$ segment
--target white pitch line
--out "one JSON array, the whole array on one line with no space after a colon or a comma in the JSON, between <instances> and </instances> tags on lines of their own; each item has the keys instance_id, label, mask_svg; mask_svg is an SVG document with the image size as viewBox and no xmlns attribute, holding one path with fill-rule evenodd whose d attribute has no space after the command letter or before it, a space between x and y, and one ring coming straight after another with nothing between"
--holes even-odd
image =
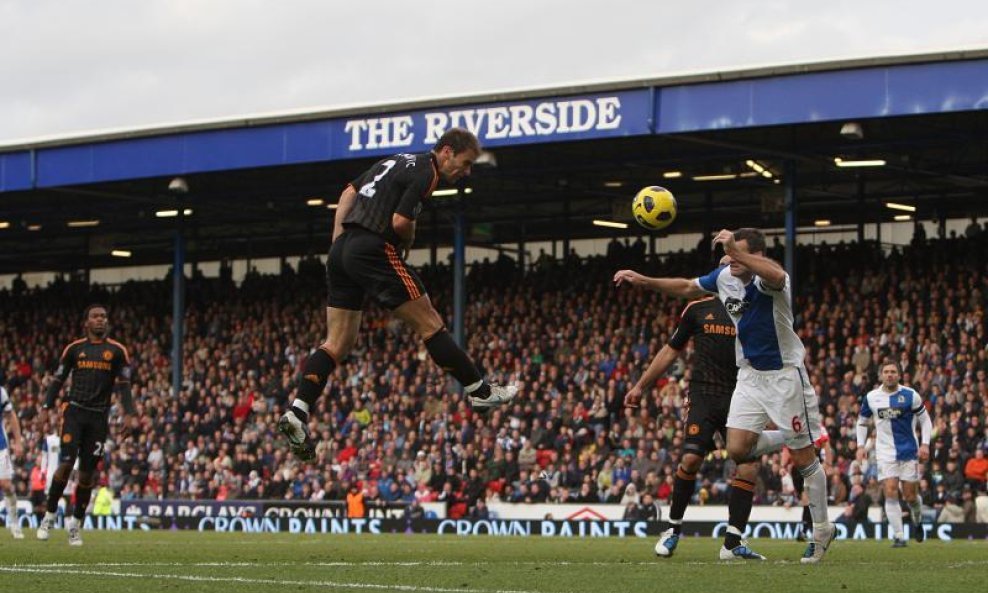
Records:
<instances>
[{"instance_id":1,"label":"white pitch line","mask_svg":"<svg viewBox=\"0 0 988 593\"><path fill-rule=\"evenodd\" d=\"M115 572L110 572L86 570L15 566L0 566L0 572L17 573L52 574L85 575L89 576L146 579L166 579L193 582L214 582L277 585L320 587L339 589L348 589L391 590L428 593L540 593L536 591L502 590L494 590L434 587L390 584L351 583L317 580L313 581L295 580L261 579L238 577L223 577Z\"/></svg>"},{"instance_id":2,"label":"white pitch line","mask_svg":"<svg viewBox=\"0 0 988 593\"><path fill-rule=\"evenodd\" d=\"M104 562L82 563L19 563L12 566L27 568L52 568L97 567L106 568L137 567L285 567L296 566L331 567L461 567L491 566L491 562L435 561L357 561L283 562L233 562L226 561L222 562ZM497 563L503 566L544 566L549 567L558 566L562 567L577 566L615 566L656 565L656 561L640 561L636 562L620 561L615 562L595 561L582 562L564 561L506 561Z\"/></svg>"},{"instance_id":3,"label":"white pitch line","mask_svg":"<svg viewBox=\"0 0 988 593\"><path fill-rule=\"evenodd\" d=\"M436 561L372 561L276 562L224 562L105 562L83 563L46 563L14 564L13 567L28 569L95 568L108 568L199 567L236 568L297 567L353 568L366 567L426 567L466 567L491 566L490 562ZM604 567L660 566L662 562L652 561L589 561L585 562L556 560L558 561L505 561L496 564L505 566L577 567L581 566ZM700 560L679 561L677 565L698 566L723 566L731 563L718 560L706 561ZM988 560L968 560L947 564L951 568L961 568L967 566L981 566L988 565ZM841 565L865 565L869 566L898 565L895 561L869 561L865 562L841 561ZM796 560L776 559L768 562L779 565L794 564Z\"/></svg>"}]
</instances>

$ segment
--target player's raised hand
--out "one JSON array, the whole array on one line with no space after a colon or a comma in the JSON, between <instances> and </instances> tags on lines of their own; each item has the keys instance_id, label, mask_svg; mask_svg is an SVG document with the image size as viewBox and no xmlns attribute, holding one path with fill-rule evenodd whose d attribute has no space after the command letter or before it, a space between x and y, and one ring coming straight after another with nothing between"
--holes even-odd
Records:
<instances>
[{"instance_id":1,"label":"player's raised hand","mask_svg":"<svg viewBox=\"0 0 988 593\"><path fill-rule=\"evenodd\" d=\"M623 403L626 408L637 408L640 406L640 402L642 395L642 389L635 384L626 394Z\"/></svg>"},{"instance_id":2,"label":"player's raised hand","mask_svg":"<svg viewBox=\"0 0 988 593\"><path fill-rule=\"evenodd\" d=\"M732 255L737 252L737 248L733 232L726 229L721 229L713 239L712 244L715 246L719 244L723 246L725 254Z\"/></svg>"},{"instance_id":3,"label":"player's raised hand","mask_svg":"<svg viewBox=\"0 0 988 593\"><path fill-rule=\"evenodd\" d=\"M617 287L625 283L635 287L641 287L645 285L646 277L632 270L620 270L613 276L613 281Z\"/></svg>"}]
</instances>

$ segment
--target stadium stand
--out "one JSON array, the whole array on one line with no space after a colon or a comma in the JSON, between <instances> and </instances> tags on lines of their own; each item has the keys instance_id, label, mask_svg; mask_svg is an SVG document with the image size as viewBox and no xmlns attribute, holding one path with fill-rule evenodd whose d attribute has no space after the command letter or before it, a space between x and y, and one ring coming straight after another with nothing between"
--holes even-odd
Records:
<instances>
[{"instance_id":1,"label":"stadium stand","mask_svg":"<svg viewBox=\"0 0 988 593\"><path fill-rule=\"evenodd\" d=\"M625 389L666 340L684 304L649 293L613 289L609 279L618 266L691 277L710 268L711 254L697 251L648 260L642 247L616 244L601 258L554 260L543 256L524 273L508 258L472 265L468 277L467 337L470 352L497 382L517 381L523 388L512 408L476 417L412 335L379 309L366 314L356 352L336 370L310 421L320 440L315 464L297 464L274 432L276 420L293 397L295 381L309 347L324 335L324 271L314 257L276 277L251 274L237 287L229 278L191 278L188 284L184 380L179 400L170 396L168 282L133 282L110 288L60 281L40 290L18 286L0 293L0 344L3 378L17 404L28 446L15 462L18 493L26 497L46 429L37 419L43 385L63 345L76 336L80 311L93 300L109 304L113 336L130 347L139 417L115 422L103 465L103 477L118 498L344 500L352 484L364 489L368 501L447 501L453 517L473 511L478 500L611 502L624 505L647 496L667 501L683 435L679 419L690 376L684 363L655 385L634 413L621 407ZM877 382L878 363L888 358L901 362L905 381L923 394L934 420L934 444L922 485L924 500L937 510L964 493L985 495L985 482L964 474L978 450L987 451L988 355L985 308L988 291L988 234L919 241L909 246L883 249L871 243L807 246L797 251L796 326L807 347L807 362L836 455L829 469L833 503L853 505L863 495L877 505L881 497L874 462L855 448L854 427L860 397ZM713 453L695 493L697 504L724 503L733 466ZM765 459L756 494L756 504L786 504L785 469L776 455ZM439 310L450 319L450 270L442 265L421 273Z\"/></svg>"}]
</instances>

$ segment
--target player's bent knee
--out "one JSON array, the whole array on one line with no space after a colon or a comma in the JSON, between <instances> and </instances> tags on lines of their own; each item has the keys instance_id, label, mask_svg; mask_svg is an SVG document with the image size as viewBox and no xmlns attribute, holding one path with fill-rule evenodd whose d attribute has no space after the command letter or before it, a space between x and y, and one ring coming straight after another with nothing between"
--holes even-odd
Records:
<instances>
[{"instance_id":1,"label":"player's bent knee","mask_svg":"<svg viewBox=\"0 0 988 593\"><path fill-rule=\"evenodd\" d=\"M809 467L818 461L814 446L809 446L799 449L791 450L791 456L794 463L800 469Z\"/></svg>"},{"instance_id":2,"label":"player's bent knee","mask_svg":"<svg viewBox=\"0 0 988 593\"><path fill-rule=\"evenodd\" d=\"M352 338L348 337L332 339L328 339L318 347L330 356L337 365L349 354L356 342L357 337L355 334Z\"/></svg>"},{"instance_id":3,"label":"player's bent knee","mask_svg":"<svg viewBox=\"0 0 988 593\"><path fill-rule=\"evenodd\" d=\"M66 464L60 464L54 473L54 478L60 481L67 481L71 474L72 468L73 470L74 461Z\"/></svg>"},{"instance_id":4,"label":"player's bent knee","mask_svg":"<svg viewBox=\"0 0 988 593\"><path fill-rule=\"evenodd\" d=\"M748 443L729 443L727 447L728 456L738 465L751 461L751 453L754 446L746 446Z\"/></svg>"},{"instance_id":5,"label":"player's bent knee","mask_svg":"<svg viewBox=\"0 0 988 593\"><path fill-rule=\"evenodd\" d=\"M757 479L759 464L758 462L748 461L737 464L736 477L750 481L754 481Z\"/></svg>"},{"instance_id":6,"label":"player's bent knee","mask_svg":"<svg viewBox=\"0 0 988 593\"><path fill-rule=\"evenodd\" d=\"M698 473L702 465L704 456L696 452L685 452L681 461L681 465L684 470L689 473L694 474Z\"/></svg>"}]
</instances>

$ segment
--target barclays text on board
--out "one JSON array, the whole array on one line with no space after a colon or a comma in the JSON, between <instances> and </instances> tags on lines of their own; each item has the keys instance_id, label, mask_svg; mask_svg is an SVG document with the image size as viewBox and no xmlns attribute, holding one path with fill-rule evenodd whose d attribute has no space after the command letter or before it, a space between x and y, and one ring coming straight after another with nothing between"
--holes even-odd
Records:
<instances>
[{"instance_id":1,"label":"barclays text on board","mask_svg":"<svg viewBox=\"0 0 988 593\"><path fill-rule=\"evenodd\" d=\"M465 128L476 134L485 146L519 142L574 139L648 133L651 105L643 92L623 92L609 95L556 98L537 101L463 107L345 120L342 126L343 136L348 141L347 149L352 155L379 150L407 149L416 150L430 148L445 131L453 127Z\"/></svg>"}]
</instances>

